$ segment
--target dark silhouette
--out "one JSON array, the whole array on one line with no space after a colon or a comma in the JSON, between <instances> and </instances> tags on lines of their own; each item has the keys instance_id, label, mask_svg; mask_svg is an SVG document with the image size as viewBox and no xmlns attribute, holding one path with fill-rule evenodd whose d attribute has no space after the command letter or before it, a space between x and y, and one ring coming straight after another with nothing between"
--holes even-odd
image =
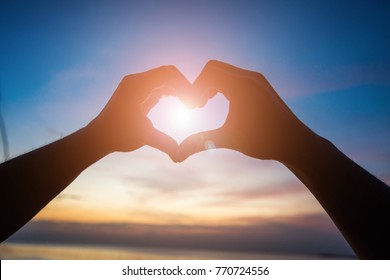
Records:
<instances>
[{"instance_id":1,"label":"dark silhouette","mask_svg":"<svg viewBox=\"0 0 390 280\"><path fill-rule=\"evenodd\" d=\"M135 150L142 146L147 145L157 148L171 156L175 154L178 146L175 140L153 128L152 124L146 116L148 112L158 101L161 95L178 92L187 92L191 86L184 76L173 66L166 66L138 74L126 76L121 82L102 112L87 126L64 138L41 148L5 162L0 165L0 180L1 184L0 193L0 224L0 241L4 240L14 233L32 218L65 188L85 169L103 157L115 151L127 152Z\"/></svg>"},{"instance_id":2,"label":"dark silhouette","mask_svg":"<svg viewBox=\"0 0 390 280\"><path fill-rule=\"evenodd\" d=\"M390 188L352 161L327 140L314 133L295 116L261 74L242 69L217 61L209 61L192 86L174 66L167 66L128 76L124 78L103 110L90 124L69 136L44 147L8 161L0 165L1 191L1 241L5 240L27 222L58 194L87 167L112 152L119 151L132 151L144 145L149 145L167 153L175 162L181 162L193 154L205 150L205 141L213 141L217 148L230 148L257 159L270 159L279 161L292 171L307 187L321 204L359 257L366 259L385 259L390 257ZM187 137L180 146L170 137L156 130L146 116L149 110L157 103L160 95L172 93L178 95L182 92L189 92L188 96L179 96L183 101L192 106L202 107L218 92L222 92L230 102L229 114L224 125L216 130L203 132Z\"/></svg>"}]
</instances>

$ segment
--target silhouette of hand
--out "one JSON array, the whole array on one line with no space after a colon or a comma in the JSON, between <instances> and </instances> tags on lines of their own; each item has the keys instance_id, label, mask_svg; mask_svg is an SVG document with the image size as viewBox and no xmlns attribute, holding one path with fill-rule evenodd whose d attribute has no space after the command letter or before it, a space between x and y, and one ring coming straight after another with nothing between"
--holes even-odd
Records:
<instances>
[{"instance_id":1,"label":"silhouette of hand","mask_svg":"<svg viewBox=\"0 0 390 280\"><path fill-rule=\"evenodd\" d=\"M273 159L283 162L287 162L297 156L307 144L311 143L314 133L310 130L295 116L281 99L262 74L242 69L217 61L209 61L193 84L194 91L198 96L197 106L202 107L218 92L222 92L230 102L228 115L225 124L219 129L198 133L190 136L181 143L177 151L176 160L181 162L193 154L207 149L211 146L219 148L227 148L236 150L254 158L265 159Z\"/></svg>"},{"instance_id":2,"label":"silhouette of hand","mask_svg":"<svg viewBox=\"0 0 390 280\"><path fill-rule=\"evenodd\" d=\"M150 121L146 116L151 108L156 104L162 95L177 95L182 98L181 94L189 91L191 85L175 66L163 66L145 72L126 76L120 83L109 101L101 112L88 126L96 138L96 142L102 143L104 150L109 152L120 151L125 152L132 151L146 145L156 148L166 153L172 158L176 151L178 146L175 140L169 136L155 129Z\"/></svg>"}]
</instances>

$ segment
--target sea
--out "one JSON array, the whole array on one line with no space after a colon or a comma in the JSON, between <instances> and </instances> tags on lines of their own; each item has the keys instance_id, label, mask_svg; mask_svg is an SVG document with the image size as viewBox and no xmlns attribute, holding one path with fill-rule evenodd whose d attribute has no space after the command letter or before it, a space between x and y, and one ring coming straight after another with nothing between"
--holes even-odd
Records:
<instances>
[{"instance_id":1,"label":"sea","mask_svg":"<svg viewBox=\"0 0 390 280\"><path fill-rule=\"evenodd\" d=\"M3 260L304 260L327 259L351 259L351 256L328 255L307 255L293 254L263 253L230 252L224 251L194 250L182 249L149 248L135 247L122 247L99 245L58 244L40 244L18 243L2 243L0 246L0 259Z\"/></svg>"}]
</instances>

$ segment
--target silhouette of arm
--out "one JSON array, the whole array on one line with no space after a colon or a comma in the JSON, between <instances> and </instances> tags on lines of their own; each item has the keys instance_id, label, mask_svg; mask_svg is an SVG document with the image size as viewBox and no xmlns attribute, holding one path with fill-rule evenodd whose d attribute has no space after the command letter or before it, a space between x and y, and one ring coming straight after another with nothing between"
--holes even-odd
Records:
<instances>
[{"instance_id":1,"label":"silhouette of arm","mask_svg":"<svg viewBox=\"0 0 390 280\"><path fill-rule=\"evenodd\" d=\"M126 152L135 150L145 145L149 145L166 153L172 157L176 151L177 145L175 140L154 128L146 116L149 110L155 105L162 94L176 94L187 91L190 85L181 73L173 66L165 66L142 73L126 76L121 82L108 103L102 111L90 124L76 132L60 140L41 148L8 161L0 165L0 225L0 241L4 241L32 218L46 205L71 183L82 171L100 159L109 154L116 151Z\"/></svg>"},{"instance_id":2,"label":"silhouette of arm","mask_svg":"<svg viewBox=\"0 0 390 280\"><path fill-rule=\"evenodd\" d=\"M302 181L318 200L337 226L357 255L363 259L390 259L390 188L358 165L341 152L330 142L318 136L317 142L309 145L302 155L284 164Z\"/></svg>"},{"instance_id":3,"label":"silhouette of arm","mask_svg":"<svg viewBox=\"0 0 390 280\"><path fill-rule=\"evenodd\" d=\"M58 141L36 150L8 161L0 165L1 195L1 233L0 240L3 241L15 232L32 218L47 204L75 179L83 170L109 153L94 143L94 140L88 128L84 128Z\"/></svg>"},{"instance_id":4,"label":"silhouette of arm","mask_svg":"<svg viewBox=\"0 0 390 280\"><path fill-rule=\"evenodd\" d=\"M183 161L192 154L205 150L205 141L213 141L216 147L233 149L255 158L276 160L282 163L294 173L306 186L313 194L329 215L359 257L369 259L390 258L390 188L352 161L328 141L314 133L298 119L281 99L269 83L261 74L239 68L217 61L210 61L204 68L194 84L198 96L197 104L201 107L218 92L222 92L230 102L229 114L224 125L220 129L198 133L185 139L179 147L176 160Z\"/></svg>"}]
</instances>

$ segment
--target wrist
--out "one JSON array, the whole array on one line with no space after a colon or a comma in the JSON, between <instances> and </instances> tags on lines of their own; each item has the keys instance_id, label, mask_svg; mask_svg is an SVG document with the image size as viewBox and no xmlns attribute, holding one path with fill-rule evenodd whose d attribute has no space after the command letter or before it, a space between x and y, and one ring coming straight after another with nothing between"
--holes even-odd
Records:
<instances>
[{"instance_id":1,"label":"wrist","mask_svg":"<svg viewBox=\"0 0 390 280\"><path fill-rule=\"evenodd\" d=\"M302 167L310 165L314 163L318 163L318 160L322 158L324 154L328 154L332 149L333 145L330 141L320 136L309 129L303 133L302 132L298 138L293 141L293 144L289 150L286 155L281 161L283 164L295 167L299 169Z\"/></svg>"},{"instance_id":2,"label":"wrist","mask_svg":"<svg viewBox=\"0 0 390 280\"><path fill-rule=\"evenodd\" d=\"M103 157L113 152L114 152L111 147L109 143L107 135L106 135L100 131L102 131L93 120L93 121L88 124L88 125L81 129L84 135L86 143L89 149L93 150L93 152L102 157Z\"/></svg>"}]
</instances>

